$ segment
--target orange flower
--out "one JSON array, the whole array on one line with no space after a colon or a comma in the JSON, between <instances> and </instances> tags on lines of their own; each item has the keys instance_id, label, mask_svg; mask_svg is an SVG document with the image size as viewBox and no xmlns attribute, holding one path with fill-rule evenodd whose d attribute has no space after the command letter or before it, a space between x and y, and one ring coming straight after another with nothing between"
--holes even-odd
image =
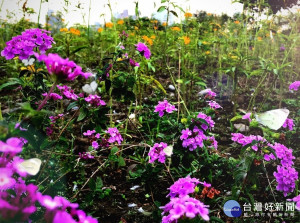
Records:
<instances>
[{"instance_id":1,"label":"orange flower","mask_svg":"<svg viewBox=\"0 0 300 223\"><path fill-rule=\"evenodd\" d=\"M151 20L151 23L155 23L155 24L159 22L156 20Z\"/></svg>"},{"instance_id":2,"label":"orange flower","mask_svg":"<svg viewBox=\"0 0 300 223\"><path fill-rule=\"evenodd\" d=\"M262 37L257 37L258 42L259 41L262 41Z\"/></svg>"},{"instance_id":3,"label":"orange flower","mask_svg":"<svg viewBox=\"0 0 300 223\"><path fill-rule=\"evenodd\" d=\"M176 27L172 27L170 28L174 31L180 31L181 29L180 28L175 26Z\"/></svg>"},{"instance_id":4,"label":"orange flower","mask_svg":"<svg viewBox=\"0 0 300 223\"><path fill-rule=\"evenodd\" d=\"M210 51L206 51L205 54L208 55L210 54Z\"/></svg>"},{"instance_id":5,"label":"orange flower","mask_svg":"<svg viewBox=\"0 0 300 223\"><path fill-rule=\"evenodd\" d=\"M78 35L79 37L80 33L80 30L74 28L70 28L70 33L75 34L73 35Z\"/></svg>"},{"instance_id":6,"label":"orange flower","mask_svg":"<svg viewBox=\"0 0 300 223\"><path fill-rule=\"evenodd\" d=\"M187 18L192 17L192 13L187 12L184 14L185 18Z\"/></svg>"},{"instance_id":7,"label":"orange flower","mask_svg":"<svg viewBox=\"0 0 300 223\"><path fill-rule=\"evenodd\" d=\"M185 45L189 44L191 40L190 39L188 36L184 36L183 38Z\"/></svg>"},{"instance_id":8,"label":"orange flower","mask_svg":"<svg viewBox=\"0 0 300 223\"><path fill-rule=\"evenodd\" d=\"M153 40L148 37L144 35L143 37L142 35L142 39L146 41L149 45L153 45Z\"/></svg>"},{"instance_id":9,"label":"orange flower","mask_svg":"<svg viewBox=\"0 0 300 223\"><path fill-rule=\"evenodd\" d=\"M154 26L154 29L157 30L159 28L156 26Z\"/></svg>"},{"instance_id":10,"label":"orange flower","mask_svg":"<svg viewBox=\"0 0 300 223\"><path fill-rule=\"evenodd\" d=\"M100 27L100 29L99 27L97 31L100 33L103 31L103 28Z\"/></svg>"},{"instance_id":11,"label":"orange flower","mask_svg":"<svg viewBox=\"0 0 300 223\"><path fill-rule=\"evenodd\" d=\"M167 22L163 22L162 25L163 26L167 26Z\"/></svg>"},{"instance_id":12,"label":"orange flower","mask_svg":"<svg viewBox=\"0 0 300 223\"><path fill-rule=\"evenodd\" d=\"M136 30L140 29L136 26L134 26L134 29Z\"/></svg>"},{"instance_id":13,"label":"orange flower","mask_svg":"<svg viewBox=\"0 0 300 223\"><path fill-rule=\"evenodd\" d=\"M211 13L207 13L207 16L211 16L213 14Z\"/></svg>"},{"instance_id":14,"label":"orange flower","mask_svg":"<svg viewBox=\"0 0 300 223\"><path fill-rule=\"evenodd\" d=\"M68 32L68 29L66 28L62 28L61 27L60 32Z\"/></svg>"},{"instance_id":15,"label":"orange flower","mask_svg":"<svg viewBox=\"0 0 300 223\"><path fill-rule=\"evenodd\" d=\"M120 20L116 23L119 25L123 25L124 24L124 20Z\"/></svg>"},{"instance_id":16,"label":"orange flower","mask_svg":"<svg viewBox=\"0 0 300 223\"><path fill-rule=\"evenodd\" d=\"M233 22L236 24L240 24L240 21L237 20Z\"/></svg>"},{"instance_id":17,"label":"orange flower","mask_svg":"<svg viewBox=\"0 0 300 223\"><path fill-rule=\"evenodd\" d=\"M155 38L156 40L156 36L155 35L151 35L151 37L150 38L154 40Z\"/></svg>"},{"instance_id":18,"label":"orange flower","mask_svg":"<svg viewBox=\"0 0 300 223\"><path fill-rule=\"evenodd\" d=\"M219 29L215 28L214 27L213 31L217 31Z\"/></svg>"},{"instance_id":19,"label":"orange flower","mask_svg":"<svg viewBox=\"0 0 300 223\"><path fill-rule=\"evenodd\" d=\"M114 24L111 22L109 22L105 24L105 27L108 28L112 28Z\"/></svg>"}]
</instances>

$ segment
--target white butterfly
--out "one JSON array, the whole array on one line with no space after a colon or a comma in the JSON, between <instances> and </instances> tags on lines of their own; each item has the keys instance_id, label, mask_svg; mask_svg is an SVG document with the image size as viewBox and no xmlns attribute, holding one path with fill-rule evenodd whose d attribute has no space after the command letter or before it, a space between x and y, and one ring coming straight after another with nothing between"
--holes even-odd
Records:
<instances>
[{"instance_id":1,"label":"white butterfly","mask_svg":"<svg viewBox=\"0 0 300 223\"><path fill-rule=\"evenodd\" d=\"M173 153L173 146L167 146L167 147L163 149L163 150L167 156L171 156Z\"/></svg>"},{"instance_id":2,"label":"white butterfly","mask_svg":"<svg viewBox=\"0 0 300 223\"><path fill-rule=\"evenodd\" d=\"M267 111L263 113L256 115L256 120L261 124L270 128L270 129L277 130L283 125L289 114L289 110L287 109L275 109L273 110Z\"/></svg>"},{"instance_id":3,"label":"white butterfly","mask_svg":"<svg viewBox=\"0 0 300 223\"><path fill-rule=\"evenodd\" d=\"M40 159L36 158L32 158L32 159L25 160L21 163L20 164L19 166L20 170L25 172L31 175L35 175L39 172L42 161Z\"/></svg>"},{"instance_id":4,"label":"white butterfly","mask_svg":"<svg viewBox=\"0 0 300 223\"><path fill-rule=\"evenodd\" d=\"M98 85L96 81L93 81L89 84L85 84L82 88L83 91L89 94L91 94L95 93L96 89L97 89Z\"/></svg>"},{"instance_id":5,"label":"white butterfly","mask_svg":"<svg viewBox=\"0 0 300 223\"><path fill-rule=\"evenodd\" d=\"M29 60L26 59L22 60L23 64L26 66L30 66L34 63L35 59L34 58L30 58Z\"/></svg>"}]
</instances>

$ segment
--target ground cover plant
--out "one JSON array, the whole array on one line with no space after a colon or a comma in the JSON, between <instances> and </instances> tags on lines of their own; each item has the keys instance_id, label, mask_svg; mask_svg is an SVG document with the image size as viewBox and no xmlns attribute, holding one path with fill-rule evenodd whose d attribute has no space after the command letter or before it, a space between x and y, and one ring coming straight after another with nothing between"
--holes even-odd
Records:
<instances>
[{"instance_id":1,"label":"ground cover plant","mask_svg":"<svg viewBox=\"0 0 300 223\"><path fill-rule=\"evenodd\" d=\"M167 21L161 22L152 18L140 18L136 3L136 18L112 19L100 27L77 25L68 28L64 22L62 14L57 14L56 23L43 25L25 19L28 8L23 8L25 16L16 23L1 21L0 95L0 222L159 222L297 222L299 218L300 202L299 187L299 157L300 127L299 91L300 84L299 49L300 11L284 16L274 15L267 4L248 2L243 13L233 17L213 15L205 12L194 14L185 11L173 2L162 0L158 10L167 12ZM242 214L234 217L223 211L224 204L231 200L238 201ZM169 14L177 15L175 8L185 15L185 19L179 23L168 24ZM269 14L266 20L254 19L257 12Z\"/></svg>"}]
</instances>

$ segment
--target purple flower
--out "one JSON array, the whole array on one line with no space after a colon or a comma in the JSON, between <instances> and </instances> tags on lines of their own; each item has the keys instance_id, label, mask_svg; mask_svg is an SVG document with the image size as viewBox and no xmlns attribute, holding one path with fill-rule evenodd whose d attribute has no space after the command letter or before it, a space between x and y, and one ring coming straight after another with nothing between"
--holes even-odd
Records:
<instances>
[{"instance_id":1,"label":"purple flower","mask_svg":"<svg viewBox=\"0 0 300 223\"><path fill-rule=\"evenodd\" d=\"M177 196L182 197L192 193L194 193L196 185L200 183L200 181L199 180L195 178L191 178L190 176L186 176L188 177L178 179L170 188L169 187L170 193L167 195L173 198Z\"/></svg>"},{"instance_id":2,"label":"purple flower","mask_svg":"<svg viewBox=\"0 0 300 223\"><path fill-rule=\"evenodd\" d=\"M79 157L82 159L92 159L95 157L93 156L88 152L82 152L84 153L79 153Z\"/></svg>"},{"instance_id":3,"label":"purple flower","mask_svg":"<svg viewBox=\"0 0 300 223\"><path fill-rule=\"evenodd\" d=\"M14 137L7 139L6 143L0 141L0 152L6 153L10 153L14 154L18 153L22 151L22 147L24 143L23 142L20 138Z\"/></svg>"},{"instance_id":4,"label":"purple flower","mask_svg":"<svg viewBox=\"0 0 300 223\"><path fill-rule=\"evenodd\" d=\"M86 130L88 131L83 133L84 136L89 136L87 137L93 136L93 134L97 131L93 130Z\"/></svg>"},{"instance_id":5,"label":"purple flower","mask_svg":"<svg viewBox=\"0 0 300 223\"><path fill-rule=\"evenodd\" d=\"M293 123L293 119L291 119L287 118L284 123L282 127L287 128L288 127L290 131L292 131L294 126L295 126L294 121Z\"/></svg>"},{"instance_id":6,"label":"purple flower","mask_svg":"<svg viewBox=\"0 0 300 223\"><path fill-rule=\"evenodd\" d=\"M278 165L277 168L277 172L274 172L274 175L278 184L276 188L278 191L282 191L285 197L287 194L294 191L295 187L295 183L298 179L298 172L292 167L286 167Z\"/></svg>"},{"instance_id":7,"label":"purple flower","mask_svg":"<svg viewBox=\"0 0 300 223\"><path fill-rule=\"evenodd\" d=\"M50 93L50 95L48 99L53 99L54 101L57 100L61 100L63 97L61 95L54 93ZM48 93L43 93L42 96L46 97Z\"/></svg>"},{"instance_id":8,"label":"purple flower","mask_svg":"<svg viewBox=\"0 0 300 223\"><path fill-rule=\"evenodd\" d=\"M297 81L293 82L291 85L290 83L289 90L293 90L298 91L298 90L300 86L300 81Z\"/></svg>"},{"instance_id":9,"label":"purple flower","mask_svg":"<svg viewBox=\"0 0 300 223\"><path fill-rule=\"evenodd\" d=\"M90 94L89 96L85 98L85 102L86 101L93 106L96 106L97 107L101 105L104 106L107 104L102 100L101 101L101 97L97 95L94 95Z\"/></svg>"},{"instance_id":10,"label":"purple flower","mask_svg":"<svg viewBox=\"0 0 300 223\"><path fill-rule=\"evenodd\" d=\"M252 121L250 117L251 115L251 113L247 113L241 118L244 119L245 119L249 121L249 123Z\"/></svg>"},{"instance_id":11,"label":"purple flower","mask_svg":"<svg viewBox=\"0 0 300 223\"><path fill-rule=\"evenodd\" d=\"M211 109L215 109L222 108L217 102L210 100L212 101L208 101L208 103Z\"/></svg>"},{"instance_id":12,"label":"purple flower","mask_svg":"<svg viewBox=\"0 0 300 223\"><path fill-rule=\"evenodd\" d=\"M285 49L284 45L281 45L279 49L281 51L285 51Z\"/></svg>"},{"instance_id":13,"label":"purple flower","mask_svg":"<svg viewBox=\"0 0 300 223\"><path fill-rule=\"evenodd\" d=\"M22 131L27 131L27 129L21 127L20 123L16 123L15 125L15 129L18 129Z\"/></svg>"},{"instance_id":14,"label":"purple flower","mask_svg":"<svg viewBox=\"0 0 300 223\"><path fill-rule=\"evenodd\" d=\"M139 67L140 66L138 62L135 62L131 57L129 60L130 65L134 67Z\"/></svg>"},{"instance_id":15,"label":"purple flower","mask_svg":"<svg viewBox=\"0 0 300 223\"><path fill-rule=\"evenodd\" d=\"M34 54L39 61L44 61L45 64L50 75L55 75L61 80L73 81L76 77L80 75L87 79L87 78L93 74L90 73L86 73L82 72L82 68L79 66L75 64L75 62L69 60L68 58L66 59L61 58L58 54L53 54L51 53L47 55L37 55L39 54L35 53Z\"/></svg>"},{"instance_id":16,"label":"purple flower","mask_svg":"<svg viewBox=\"0 0 300 223\"><path fill-rule=\"evenodd\" d=\"M266 139L258 135L256 136L252 135L248 136L244 136L243 134L239 133L232 133L232 141L234 141L242 145L243 146L250 144L255 140L256 141L258 141L258 143L250 147L255 151L259 150L258 149L258 146L262 146L266 143L267 143Z\"/></svg>"},{"instance_id":17,"label":"purple flower","mask_svg":"<svg viewBox=\"0 0 300 223\"><path fill-rule=\"evenodd\" d=\"M287 201L292 201L296 202L296 209L300 211L300 195L297 196L291 199L287 199Z\"/></svg>"},{"instance_id":18,"label":"purple flower","mask_svg":"<svg viewBox=\"0 0 300 223\"><path fill-rule=\"evenodd\" d=\"M285 146L279 143L275 143L274 145L270 144L268 144L269 146L275 150L276 155L281 161L281 165L285 167L289 167L293 165L294 164L293 159L295 159L295 158L292 154L292 149L289 149Z\"/></svg>"},{"instance_id":19,"label":"purple flower","mask_svg":"<svg viewBox=\"0 0 300 223\"><path fill-rule=\"evenodd\" d=\"M93 141L92 143L92 147L95 149L98 149L99 147L99 145L97 141Z\"/></svg>"},{"instance_id":20,"label":"purple flower","mask_svg":"<svg viewBox=\"0 0 300 223\"><path fill-rule=\"evenodd\" d=\"M110 134L110 138L108 140L109 144L110 143L118 142L119 146L123 140L123 139L117 128L108 128L107 132L106 130L105 132Z\"/></svg>"},{"instance_id":21,"label":"purple flower","mask_svg":"<svg viewBox=\"0 0 300 223\"><path fill-rule=\"evenodd\" d=\"M77 100L78 98L78 94L77 96L74 92L74 90L73 90L69 87L65 85L61 86L62 85L57 85L57 88L61 91L61 95L62 94L68 99Z\"/></svg>"},{"instance_id":22,"label":"purple flower","mask_svg":"<svg viewBox=\"0 0 300 223\"><path fill-rule=\"evenodd\" d=\"M162 142L160 143L155 143L153 147L150 150L148 154L149 158L150 156L149 163L153 163L156 159L157 160L161 163L165 163L166 156L166 152L165 154L164 150L167 146L167 143Z\"/></svg>"},{"instance_id":23,"label":"purple flower","mask_svg":"<svg viewBox=\"0 0 300 223\"><path fill-rule=\"evenodd\" d=\"M159 112L159 116L162 117L164 114L164 112L171 113L172 113L172 112L177 110L174 105L171 105L170 102L169 104L167 100L163 100L165 101L159 101L157 106L155 106L155 108L154 112Z\"/></svg>"},{"instance_id":24,"label":"purple flower","mask_svg":"<svg viewBox=\"0 0 300 223\"><path fill-rule=\"evenodd\" d=\"M2 190L6 190L14 186L16 182L14 178L12 178L12 174L13 174L12 170L8 168L0 168L0 191Z\"/></svg>"},{"instance_id":25,"label":"purple flower","mask_svg":"<svg viewBox=\"0 0 300 223\"><path fill-rule=\"evenodd\" d=\"M14 37L9 41L6 43L6 47L1 52L1 56L3 56L8 60L9 60L17 56L19 56L19 60L27 59L32 55L34 54L34 48L38 48L39 49L41 53L46 53L44 52L52 47L52 43L54 43L53 39L50 35L49 37L50 32L42 29L34 28L36 29L30 29L26 30L20 35Z\"/></svg>"},{"instance_id":26,"label":"purple flower","mask_svg":"<svg viewBox=\"0 0 300 223\"><path fill-rule=\"evenodd\" d=\"M210 131L212 127L213 128L215 123L210 116L207 115L201 112L197 115L197 118L203 119L208 123L208 127L206 124L202 124L201 127L205 130L207 130L209 127Z\"/></svg>"},{"instance_id":27,"label":"purple flower","mask_svg":"<svg viewBox=\"0 0 300 223\"><path fill-rule=\"evenodd\" d=\"M143 43L139 42L139 43L135 45L137 50L147 59L150 59L151 53L148 47Z\"/></svg>"}]
</instances>

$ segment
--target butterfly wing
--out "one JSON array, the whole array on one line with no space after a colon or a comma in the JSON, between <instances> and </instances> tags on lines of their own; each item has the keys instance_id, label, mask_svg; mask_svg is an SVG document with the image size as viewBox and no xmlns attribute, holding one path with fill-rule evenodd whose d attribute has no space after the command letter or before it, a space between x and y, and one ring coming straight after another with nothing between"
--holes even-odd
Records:
<instances>
[{"instance_id":1,"label":"butterfly wing","mask_svg":"<svg viewBox=\"0 0 300 223\"><path fill-rule=\"evenodd\" d=\"M94 92L95 92L98 86L97 82L96 81L92 81L90 85L90 86L93 91Z\"/></svg>"},{"instance_id":2,"label":"butterfly wing","mask_svg":"<svg viewBox=\"0 0 300 223\"><path fill-rule=\"evenodd\" d=\"M40 159L36 158L31 158L33 159L29 159L24 161L20 164L20 168L27 173L31 175L35 175L39 172L41 164L42 163Z\"/></svg>"},{"instance_id":3,"label":"butterfly wing","mask_svg":"<svg viewBox=\"0 0 300 223\"><path fill-rule=\"evenodd\" d=\"M163 150L167 156L171 156L173 153L173 146L167 146L167 147L163 149Z\"/></svg>"},{"instance_id":4,"label":"butterfly wing","mask_svg":"<svg viewBox=\"0 0 300 223\"><path fill-rule=\"evenodd\" d=\"M289 114L289 110L287 109L274 109L276 110L272 110L259 114L257 117L257 121L261 124L270 128L270 129L277 130L283 125L285 121Z\"/></svg>"},{"instance_id":5,"label":"butterfly wing","mask_svg":"<svg viewBox=\"0 0 300 223\"><path fill-rule=\"evenodd\" d=\"M89 84L85 84L82 88L83 91L89 94L93 93L93 90Z\"/></svg>"}]
</instances>

